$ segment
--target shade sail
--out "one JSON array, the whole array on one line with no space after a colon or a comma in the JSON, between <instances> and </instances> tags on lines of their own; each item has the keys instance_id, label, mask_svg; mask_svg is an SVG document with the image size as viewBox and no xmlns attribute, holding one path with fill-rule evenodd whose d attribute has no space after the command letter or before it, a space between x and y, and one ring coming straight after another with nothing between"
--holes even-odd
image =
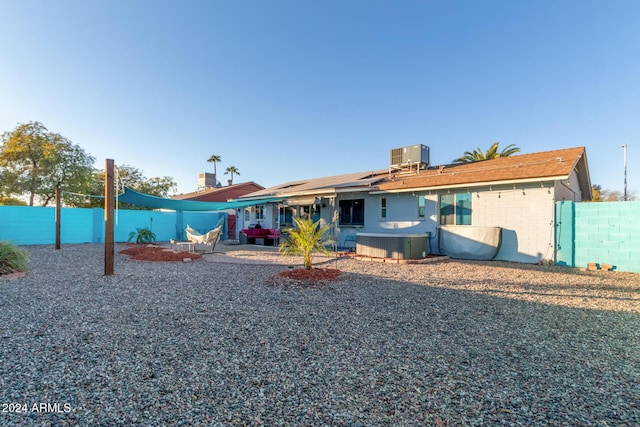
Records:
<instances>
[{"instance_id":1,"label":"shade sail","mask_svg":"<svg viewBox=\"0 0 640 427\"><path fill-rule=\"evenodd\" d=\"M281 197L274 197L259 199L242 201L220 202L208 202L184 200L180 200L158 197L138 192L125 186L123 193L118 196L119 202L127 203L135 205L158 209L165 209L179 211L219 211L276 202L284 199Z\"/></svg>"}]
</instances>

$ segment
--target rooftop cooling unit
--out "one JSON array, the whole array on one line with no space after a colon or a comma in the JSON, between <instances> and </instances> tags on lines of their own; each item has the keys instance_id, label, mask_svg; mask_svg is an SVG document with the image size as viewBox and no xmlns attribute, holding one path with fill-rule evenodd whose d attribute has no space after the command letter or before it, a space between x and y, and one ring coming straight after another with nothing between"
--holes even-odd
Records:
<instances>
[{"instance_id":1,"label":"rooftop cooling unit","mask_svg":"<svg viewBox=\"0 0 640 427\"><path fill-rule=\"evenodd\" d=\"M429 165L429 147L420 144L392 149L390 150L390 168L401 168L409 166L418 165L419 168L427 168Z\"/></svg>"}]
</instances>

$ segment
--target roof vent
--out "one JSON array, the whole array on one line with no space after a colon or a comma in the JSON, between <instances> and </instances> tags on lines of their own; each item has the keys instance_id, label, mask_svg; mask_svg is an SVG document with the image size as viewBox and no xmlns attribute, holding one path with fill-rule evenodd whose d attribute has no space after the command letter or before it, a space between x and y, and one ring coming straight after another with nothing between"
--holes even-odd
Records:
<instances>
[{"instance_id":1,"label":"roof vent","mask_svg":"<svg viewBox=\"0 0 640 427\"><path fill-rule=\"evenodd\" d=\"M430 162L429 157L429 147L420 144L391 149L390 154L390 169L400 169L417 167L417 169L426 169L429 165Z\"/></svg>"}]
</instances>

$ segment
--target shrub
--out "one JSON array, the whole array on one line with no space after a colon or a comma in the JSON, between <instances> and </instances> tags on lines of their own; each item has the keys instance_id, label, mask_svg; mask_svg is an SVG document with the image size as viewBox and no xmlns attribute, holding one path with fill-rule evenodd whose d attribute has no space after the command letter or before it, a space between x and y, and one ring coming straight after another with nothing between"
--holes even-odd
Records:
<instances>
[{"instance_id":1,"label":"shrub","mask_svg":"<svg viewBox=\"0 0 640 427\"><path fill-rule=\"evenodd\" d=\"M9 241L0 241L0 275L9 273L26 271L28 266L28 257L27 252Z\"/></svg>"},{"instance_id":2,"label":"shrub","mask_svg":"<svg viewBox=\"0 0 640 427\"><path fill-rule=\"evenodd\" d=\"M303 259L304 268L308 270L312 269L312 254L318 252L329 255L330 251L326 246L332 242L326 238L325 233L329 230L329 226L320 227L320 221L313 222L311 219L302 219L294 218L296 228L287 229L288 236L281 244L279 250L282 253L288 255L302 255Z\"/></svg>"},{"instance_id":3,"label":"shrub","mask_svg":"<svg viewBox=\"0 0 640 427\"><path fill-rule=\"evenodd\" d=\"M154 233L148 228L136 228L136 231L130 233L127 242L131 242L135 238L136 243L153 243L156 241L156 237Z\"/></svg>"}]
</instances>

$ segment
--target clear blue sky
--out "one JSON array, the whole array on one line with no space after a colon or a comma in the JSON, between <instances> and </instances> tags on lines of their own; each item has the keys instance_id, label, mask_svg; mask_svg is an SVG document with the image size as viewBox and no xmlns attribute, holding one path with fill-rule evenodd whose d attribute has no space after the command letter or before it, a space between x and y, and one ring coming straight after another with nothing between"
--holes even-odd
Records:
<instances>
[{"instance_id":1,"label":"clear blue sky","mask_svg":"<svg viewBox=\"0 0 640 427\"><path fill-rule=\"evenodd\" d=\"M640 1L536 1L375 1L172 1L0 0L0 132L13 130L20 122L41 121L52 131L61 133L97 159L96 166L102 168L106 157L141 169L147 177L171 175L178 184L179 192L195 191L198 173L214 170L206 161L212 153L222 157L217 175L226 184L225 167L234 166L241 172L233 182L254 181L266 187L294 180L386 168L391 148L421 143L431 147L431 164L443 164L477 147L486 149L494 142L517 145L525 153L586 145L592 182L613 190L623 189L623 143L628 144L628 188L640 190Z\"/></svg>"}]
</instances>

